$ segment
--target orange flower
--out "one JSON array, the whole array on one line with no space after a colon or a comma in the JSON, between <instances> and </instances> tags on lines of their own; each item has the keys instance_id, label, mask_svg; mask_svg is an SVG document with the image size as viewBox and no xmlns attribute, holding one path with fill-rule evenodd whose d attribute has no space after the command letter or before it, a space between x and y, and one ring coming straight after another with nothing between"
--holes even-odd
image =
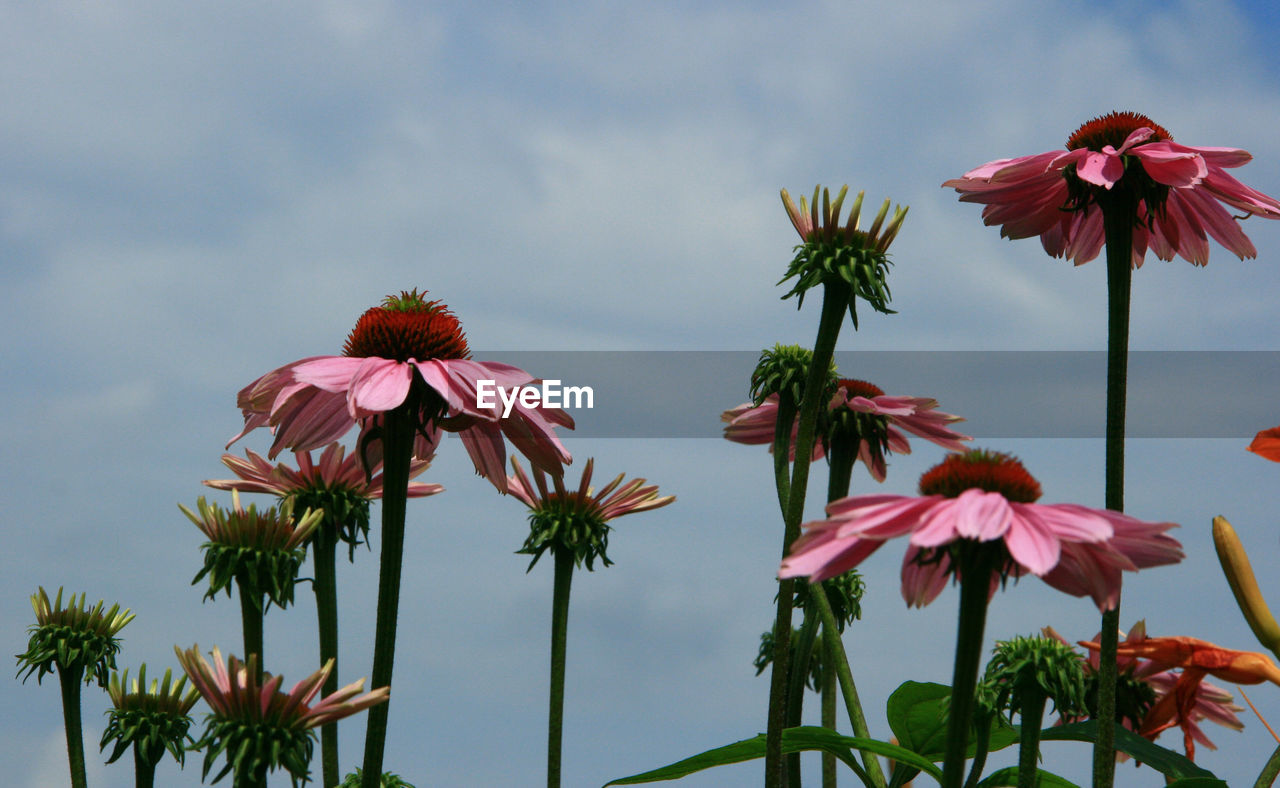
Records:
<instances>
[{"instance_id":1,"label":"orange flower","mask_svg":"<svg viewBox=\"0 0 1280 788\"><path fill-rule=\"evenodd\" d=\"M1152 739L1161 732L1176 725L1182 728L1187 758L1194 760L1194 709L1202 680L1208 675L1237 684L1256 684L1269 681L1280 686L1280 668L1265 654L1225 649L1209 642L1189 637L1157 637L1130 644L1121 644L1117 649L1117 657L1149 659L1153 666L1164 670L1180 668L1181 672L1172 691L1160 697L1148 712L1139 734ZM1098 643L1081 641L1080 645L1092 651L1101 650Z\"/></svg>"},{"instance_id":2,"label":"orange flower","mask_svg":"<svg viewBox=\"0 0 1280 788\"><path fill-rule=\"evenodd\" d=\"M1248 447L1248 450L1272 461L1280 462L1280 426L1260 431Z\"/></svg>"}]
</instances>

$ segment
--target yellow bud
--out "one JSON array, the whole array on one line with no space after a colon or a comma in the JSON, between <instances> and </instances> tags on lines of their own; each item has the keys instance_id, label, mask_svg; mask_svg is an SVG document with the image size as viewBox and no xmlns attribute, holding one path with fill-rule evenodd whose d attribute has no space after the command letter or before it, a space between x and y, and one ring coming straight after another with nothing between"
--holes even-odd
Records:
<instances>
[{"instance_id":1,"label":"yellow bud","mask_svg":"<svg viewBox=\"0 0 1280 788\"><path fill-rule=\"evenodd\" d=\"M1244 617L1261 644L1280 657L1280 626L1270 611L1259 589L1246 552L1230 523L1224 517L1218 516L1213 519L1212 531L1214 542L1222 568Z\"/></svg>"}]
</instances>

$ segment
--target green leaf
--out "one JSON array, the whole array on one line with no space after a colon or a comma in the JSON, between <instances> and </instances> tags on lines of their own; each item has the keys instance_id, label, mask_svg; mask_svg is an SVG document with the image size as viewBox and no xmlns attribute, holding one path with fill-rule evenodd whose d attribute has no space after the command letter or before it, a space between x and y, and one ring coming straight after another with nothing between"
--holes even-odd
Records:
<instances>
[{"instance_id":1,"label":"green leaf","mask_svg":"<svg viewBox=\"0 0 1280 788\"><path fill-rule=\"evenodd\" d=\"M902 746L934 762L943 761L945 753L950 687L941 684L906 681L887 700L886 713L891 730ZM995 752L1017 742L1017 733L1011 726L995 720L988 741L988 752ZM969 745L965 757L973 758L976 750L976 733L971 728Z\"/></svg>"},{"instance_id":2,"label":"green leaf","mask_svg":"<svg viewBox=\"0 0 1280 788\"><path fill-rule=\"evenodd\" d=\"M1216 778L1200 777L1193 777L1178 780L1167 784L1166 788L1229 788L1227 783Z\"/></svg>"},{"instance_id":3,"label":"green leaf","mask_svg":"<svg viewBox=\"0 0 1280 788\"><path fill-rule=\"evenodd\" d=\"M1115 730L1115 746L1117 750L1123 752L1174 779L1189 778L1207 778L1211 781L1217 780L1215 775L1190 761L1183 755L1155 744L1117 724ZM1041 733L1041 741L1070 741L1093 742L1096 737L1096 722L1089 721L1044 729ZM1211 782L1205 785L1216 785L1219 783Z\"/></svg>"},{"instance_id":4,"label":"green leaf","mask_svg":"<svg viewBox=\"0 0 1280 788\"><path fill-rule=\"evenodd\" d=\"M1018 767L1006 767L991 774L978 783L978 788L992 788L1012 786L1018 786ZM1080 788L1076 784L1066 779L1043 770L1037 769L1038 783L1039 788Z\"/></svg>"},{"instance_id":5,"label":"green leaf","mask_svg":"<svg viewBox=\"0 0 1280 788\"><path fill-rule=\"evenodd\" d=\"M902 747L877 740L844 736L824 728L804 726L783 731L782 751L786 753L817 750L831 753L860 774L862 770L853 753L854 749L867 751L892 758L941 779L942 771L927 759ZM706 769L758 759L765 756L765 735L761 734L753 738L710 750L655 770L611 781L605 785L629 785L678 779Z\"/></svg>"}]
</instances>

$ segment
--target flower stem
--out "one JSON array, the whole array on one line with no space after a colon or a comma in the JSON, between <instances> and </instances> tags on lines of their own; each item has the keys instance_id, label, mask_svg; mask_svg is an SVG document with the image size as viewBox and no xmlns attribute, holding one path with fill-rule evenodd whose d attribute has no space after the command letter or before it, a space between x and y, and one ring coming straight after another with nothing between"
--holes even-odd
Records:
<instances>
[{"instance_id":1,"label":"flower stem","mask_svg":"<svg viewBox=\"0 0 1280 788\"><path fill-rule=\"evenodd\" d=\"M554 572L551 635L550 684L548 723L548 745L547 782L548 788L559 788L561 780L561 765L568 617L572 576L575 564L573 553L569 548L558 545L554 548Z\"/></svg>"},{"instance_id":2,"label":"flower stem","mask_svg":"<svg viewBox=\"0 0 1280 788\"><path fill-rule=\"evenodd\" d=\"M238 577L236 581L241 612L244 656L247 665L252 655L256 655L256 680L261 683L264 663L263 604L262 595L247 578Z\"/></svg>"},{"instance_id":3,"label":"flower stem","mask_svg":"<svg viewBox=\"0 0 1280 788\"><path fill-rule=\"evenodd\" d=\"M134 749L135 777L135 784L136 788L153 788L154 782L155 764L143 757L142 748L135 744Z\"/></svg>"},{"instance_id":4,"label":"flower stem","mask_svg":"<svg viewBox=\"0 0 1280 788\"><path fill-rule=\"evenodd\" d=\"M84 667L78 663L66 670L59 665L58 672L60 684L64 718L64 727L66 739L71 782L72 788L87 788L81 714L81 681L83 677Z\"/></svg>"},{"instance_id":5,"label":"flower stem","mask_svg":"<svg viewBox=\"0 0 1280 788\"><path fill-rule=\"evenodd\" d=\"M827 641L824 633L823 648L823 662L824 668L822 676L821 699L821 726L833 731L836 727L836 707L837 675L834 667L837 657L835 650ZM822 755L822 780L823 788L836 788L837 778L837 766L834 754L824 751Z\"/></svg>"},{"instance_id":6,"label":"flower stem","mask_svg":"<svg viewBox=\"0 0 1280 788\"><path fill-rule=\"evenodd\" d=\"M408 405L416 399L410 395L409 402L383 414L382 432L383 462L382 539L371 685L373 689L390 686L392 679L403 555L405 522L409 473L413 450L414 428L410 419ZM362 788L379 788L383 771L383 762L390 702L385 702L369 708L362 774Z\"/></svg>"},{"instance_id":7,"label":"flower stem","mask_svg":"<svg viewBox=\"0 0 1280 788\"><path fill-rule=\"evenodd\" d=\"M1137 214L1136 202L1126 190L1100 199L1106 243L1108 295L1108 347L1107 366L1105 472L1105 507L1115 511L1124 511L1124 450L1127 383L1127 361L1132 270L1133 223ZM1099 666L1098 726L1094 749L1093 772L1094 788L1111 788L1114 781L1115 758L1114 735L1120 600L1118 591L1116 605L1102 614Z\"/></svg>"},{"instance_id":8,"label":"flower stem","mask_svg":"<svg viewBox=\"0 0 1280 788\"><path fill-rule=\"evenodd\" d=\"M975 549L969 550L967 558L960 566L960 605L957 638L942 783L943 788L962 788L969 730L975 703L975 692L982 655L982 648L992 569L983 549L984 545L976 545Z\"/></svg>"},{"instance_id":9,"label":"flower stem","mask_svg":"<svg viewBox=\"0 0 1280 788\"><path fill-rule=\"evenodd\" d=\"M264 648L264 602L263 595L248 577L237 577L237 594L240 601L245 657L246 664L253 664L257 682L260 686L263 680L264 664L263 652ZM251 779L246 780L250 786L265 786L267 766L264 764L258 767ZM256 655L256 660L251 660L251 655Z\"/></svg>"},{"instance_id":10,"label":"flower stem","mask_svg":"<svg viewBox=\"0 0 1280 788\"><path fill-rule=\"evenodd\" d=\"M315 576L313 586L316 599L320 664L333 660L333 668L322 688L323 698L333 694L339 688L338 669L338 621L336 579L337 522L327 513L313 536L312 543ZM341 780L339 769L339 745L337 721L321 726L321 750L323 786L337 785Z\"/></svg>"},{"instance_id":11,"label":"flower stem","mask_svg":"<svg viewBox=\"0 0 1280 788\"><path fill-rule=\"evenodd\" d=\"M1280 747L1277 747L1267 762L1255 783L1254 788L1271 788L1280 772Z\"/></svg>"},{"instance_id":12,"label":"flower stem","mask_svg":"<svg viewBox=\"0 0 1280 788\"><path fill-rule=\"evenodd\" d=\"M850 287L842 279L824 282L821 315L810 368L806 379L804 400L801 404L796 443L795 460L786 506L782 556L786 556L798 534L803 512L818 409L826 405L822 396L844 313L849 303ZM782 753L782 734L786 721L786 705L787 677L794 585L794 579L782 579L780 583L775 629L775 651L771 678L768 721L766 736L765 788L781 788L785 783Z\"/></svg>"},{"instance_id":13,"label":"flower stem","mask_svg":"<svg viewBox=\"0 0 1280 788\"><path fill-rule=\"evenodd\" d=\"M806 608L793 654L793 662L788 677L789 681L787 703L787 728L802 725L803 704L807 680L817 633L819 617L815 611ZM800 755L797 751L786 756L788 773L788 785L801 786L801 772Z\"/></svg>"},{"instance_id":14,"label":"flower stem","mask_svg":"<svg viewBox=\"0 0 1280 788\"><path fill-rule=\"evenodd\" d=\"M830 665L837 675L854 735L861 738L870 738L869 730L836 621L823 584L810 585L810 597L822 619L824 643L833 655ZM874 754L863 751L861 755L866 770L876 788L884 788L886 782L878 760Z\"/></svg>"},{"instance_id":15,"label":"flower stem","mask_svg":"<svg viewBox=\"0 0 1280 788\"><path fill-rule=\"evenodd\" d=\"M1025 687L1021 710L1021 729L1019 749L1018 788L1035 788L1039 785L1038 766L1040 731L1047 695L1035 688Z\"/></svg>"}]
</instances>

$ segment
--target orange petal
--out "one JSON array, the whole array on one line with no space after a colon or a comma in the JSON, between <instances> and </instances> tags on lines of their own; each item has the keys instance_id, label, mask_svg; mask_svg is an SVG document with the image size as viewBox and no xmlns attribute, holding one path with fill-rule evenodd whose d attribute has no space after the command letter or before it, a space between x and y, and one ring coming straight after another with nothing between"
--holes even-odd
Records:
<instances>
[{"instance_id":1,"label":"orange petal","mask_svg":"<svg viewBox=\"0 0 1280 788\"><path fill-rule=\"evenodd\" d=\"M1259 431L1247 449L1271 461L1280 462L1280 426L1265 430Z\"/></svg>"}]
</instances>

